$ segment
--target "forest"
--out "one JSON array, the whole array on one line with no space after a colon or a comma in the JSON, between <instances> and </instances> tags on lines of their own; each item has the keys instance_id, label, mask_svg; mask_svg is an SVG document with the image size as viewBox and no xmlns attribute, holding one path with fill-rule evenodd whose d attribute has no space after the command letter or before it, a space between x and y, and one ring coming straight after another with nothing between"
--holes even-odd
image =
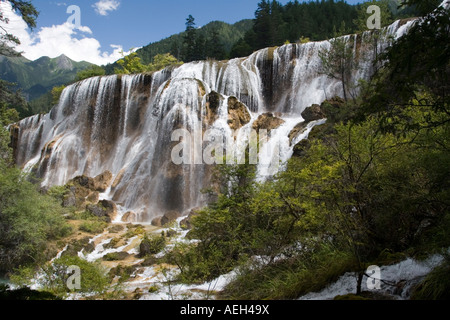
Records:
<instances>
[{"instance_id":1,"label":"forest","mask_svg":"<svg viewBox=\"0 0 450 320\"><path fill-rule=\"evenodd\" d=\"M338 40L332 40L330 50L320 53L325 75L340 78L345 97L331 97L320 106L327 119L326 124L314 128L308 138L296 145L294 155L284 170L266 182L255 181L255 166L250 164L218 165L215 172L215 181L210 189L197 191L209 194L213 200L192 215L192 229L186 236L198 242L177 244L161 261L180 269L176 281L187 284L208 281L237 269L239 275L218 296L222 299L253 300L295 299L309 292L320 290L346 272L356 272L355 292L340 299L382 299L361 290L361 281L369 265L393 264L409 257L421 260L435 253L445 256L443 262L413 289L411 300L441 300L450 298L450 124L450 32L450 13L435 0L407 0L411 7L403 12L405 16L417 15L419 22L377 57L375 74L370 80L359 82L358 95L352 95L347 82L347 74L353 71L352 58ZM0 272L9 274L21 284L38 270L56 271L45 265L56 249L48 246L78 231L68 223L77 213L61 206L61 200L68 191L65 186L42 190L34 177L23 172L14 165L9 125L18 121L17 107L25 102L1 81L0 94ZM260 48L276 46L289 42L323 40L358 31L358 8L341 1L291 2L284 6L275 1L262 0L258 5L253 26L231 50L230 57L246 55ZM194 19L191 15L186 22L187 28L180 59L168 53L159 55L149 64L142 63L137 53L123 58L115 72L120 74L150 72L169 66L176 67L181 63L208 58L222 59L227 57L214 34L207 52L198 52L200 40L195 34ZM101 298L115 298L105 293L109 279L96 265L82 262L74 255L61 258L59 267L79 263L89 276L86 290L99 290ZM32 26L37 13L28 2L13 0ZM44 297L63 298L67 291L49 280ZM79 75L78 80L105 73L103 69L94 67ZM95 219L87 219L86 229L104 225ZM143 244L159 247L158 240L144 237ZM14 294L2 286L0 295ZM384 25L400 17L390 15Z\"/></svg>"}]
</instances>

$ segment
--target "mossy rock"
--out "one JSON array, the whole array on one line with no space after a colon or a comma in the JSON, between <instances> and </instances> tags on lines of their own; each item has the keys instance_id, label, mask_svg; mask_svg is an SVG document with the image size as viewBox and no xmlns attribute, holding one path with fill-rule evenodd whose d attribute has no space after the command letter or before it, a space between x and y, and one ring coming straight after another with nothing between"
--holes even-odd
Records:
<instances>
[{"instance_id":1,"label":"mossy rock","mask_svg":"<svg viewBox=\"0 0 450 320\"><path fill-rule=\"evenodd\" d=\"M103 259L105 261L121 261L127 259L130 255L129 253L125 252L112 252L114 253L109 253L104 256Z\"/></svg>"},{"instance_id":2,"label":"mossy rock","mask_svg":"<svg viewBox=\"0 0 450 320\"><path fill-rule=\"evenodd\" d=\"M141 225L128 225L128 230L125 235L126 238L131 238L136 236L145 234L145 228Z\"/></svg>"},{"instance_id":3,"label":"mossy rock","mask_svg":"<svg viewBox=\"0 0 450 320\"><path fill-rule=\"evenodd\" d=\"M156 235L149 237L146 234L145 236L141 243L139 247L139 257L145 257L151 255L156 254L160 252L164 249L166 245L166 241L164 236L163 235L157 236Z\"/></svg>"},{"instance_id":4,"label":"mossy rock","mask_svg":"<svg viewBox=\"0 0 450 320\"><path fill-rule=\"evenodd\" d=\"M126 228L122 225L115 225L111 226L108 230L109 233L117 233L121 232Z\"/></svg>"},{"instance_id":5,"label":"mossy rock","mask_svg":"<svg viewBox=\"0 0 450 320\"><path fill-rule=\"evenodd\" d=\"M85 237L83 238L78 240L74 240L70 243L67 246L66 251L62 252L61 256L78 256L78 252L82 250L87 253L93 252L95 248L94 244L90 242L90 238L89 237Z\"/></svg>"},{"instance_id":6,"label":"mossy rock","mask_svg":"<svg viewBox=\"0 0 450 320\"><path fill-rule=\"evenodd\" d=\"M135 266L127 266L117 265L119 266L113 268L109 271L108 276L111 278L109 279L113 279L117 276L118 278L119 276L121 281L127 281L135 271L138 268Z\"/></svg>"}]
</instances>

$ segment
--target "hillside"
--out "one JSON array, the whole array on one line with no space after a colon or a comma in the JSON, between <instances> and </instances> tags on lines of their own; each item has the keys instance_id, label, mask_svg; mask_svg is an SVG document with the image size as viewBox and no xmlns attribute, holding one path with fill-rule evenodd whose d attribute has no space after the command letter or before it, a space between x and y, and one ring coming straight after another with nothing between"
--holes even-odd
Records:
<instances>
[{"instance_id":1,"label":"hillside","mask_svg":"<svg viewBox=\"0 0 450 320\"><path fill-rule=\"evenodd\" d=\"M249 19L245 19L235 23L231 24L219 21L213 21L198 29L197 32L198 36L206 38L215 30L218 34L219 40L223 45L226 52L229 52L235 43L244 36L246 32L252 28L253 24L253 20ZM181 49L184 40L185 32L182 32L156 42L152 43L137 50L138 55L144 64L151 63L154 56L158 54L170 53L179 59L180 59ZM114 68L117 64L110 64L105 67L107 74L111 74L114 73Z\"/></svg>"},{"instance_id":2,"label":"hillside","mask_svg":"<svg viewBox=\"0 0 450 320\"><path fill-rule=\"evenodd\" d=\"M84 61L80 62L76 62L64 55L62 55L56 58L42 57L34 61L31 61L23 57L10 57L0 56L0 78L9 82L16 83L18 88L21 88L27 100L31 101L40 97L51 90L54 86L58 86L73 81L78 72L92 65L92 64Z\"/></svg>"}]
</instances>

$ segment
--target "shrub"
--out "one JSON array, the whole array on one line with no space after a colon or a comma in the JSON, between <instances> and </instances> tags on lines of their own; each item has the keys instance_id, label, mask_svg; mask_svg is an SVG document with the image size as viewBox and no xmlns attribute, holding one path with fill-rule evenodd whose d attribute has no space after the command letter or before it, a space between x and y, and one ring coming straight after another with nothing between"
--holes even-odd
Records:
<instances>
[{"instance_id":1,"label":"shrub","mask_svg":"<svg viewBox=\"0 0 450 320\"><path fill-rule=\"evenodd\" d=\"M103 221L95 220L90 220L84 222L80 225L79 230L82 231L89 233L94 234L102 233L107 226L107 223Z\"/></svg>"}]
</instances>

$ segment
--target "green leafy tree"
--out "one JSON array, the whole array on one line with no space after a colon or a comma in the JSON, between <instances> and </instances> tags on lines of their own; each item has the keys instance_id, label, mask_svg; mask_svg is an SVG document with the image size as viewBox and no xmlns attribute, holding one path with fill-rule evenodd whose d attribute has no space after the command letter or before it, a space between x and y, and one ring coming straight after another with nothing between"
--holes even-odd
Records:
<instances>
[{"instance_id":1,"label":"green leafy tree","mask_svg":"<svg viewBox=\"0 0 450 320\"><path fill-rule=\"evenodd\" d=\"M182 62L177 60L174 56L169 53L165 53L167 54L159 54L154 57L153 62L148 66L148 70L151 71L158 71L170 66L178 66L184 63Z\"/></svg>"},{"instance_id":2,"label":"green leafy tree","mask_svg":"<svg viewBox=\"0 0 450 320\"><path fill-rule=\"evenodd\" d=\"M128 55L117 61L117 64L121 67L119 68L115 68L115 73L118 74L133 74L142 73L148 71L148 67L143 64L142 65L141 59L136 52L133 52ZM123 51L122 54L123 56Z\"/></svg>"},{"instance_id":3,"label":"green leafy tree","mask_svg":"<svg viewBox=\"0 0 450 320\"><path fill-rule=\"evenodd\" d=\"M77 73L76 78L75 76L75 81L81 81L92 77L101 76L105 75L105 69L99 66L94 65L90 67Z\"/></svg>"},{"instance_id":4,"label":"green leafy tree","mask_svg":"<svg viewBox=\"0 0 450 320\"><path fill-rule=\"evenodd\" d=\"M354 70L358 67L356 59L354 59L353 48L353 42L344 37L340 37L330 40L330 48L322 51L318 53L322 63L322 72L329 77L340 81L342 86L343 93L345 101L348 101L349 88L351 75Z\"/></svg>"},{"instance_id":5,"label":"green leafy tree","mask_svg":"<svg viewBox=\"0 0 450 320\"><path fill-rule=\"evenodd\" d=\"M12 7L13 11L17 12L22 18L30 29L36 27L36 19L39 13L30 1L14 0L8 0ZM13 34L4 28L0 26L0 55L11 56L19 56L20 54L13 48L20 44L20 40ZM4 16L3 12L0 12L0 22L9 23L8 19Z\"/></svg>"}]
</instances>

